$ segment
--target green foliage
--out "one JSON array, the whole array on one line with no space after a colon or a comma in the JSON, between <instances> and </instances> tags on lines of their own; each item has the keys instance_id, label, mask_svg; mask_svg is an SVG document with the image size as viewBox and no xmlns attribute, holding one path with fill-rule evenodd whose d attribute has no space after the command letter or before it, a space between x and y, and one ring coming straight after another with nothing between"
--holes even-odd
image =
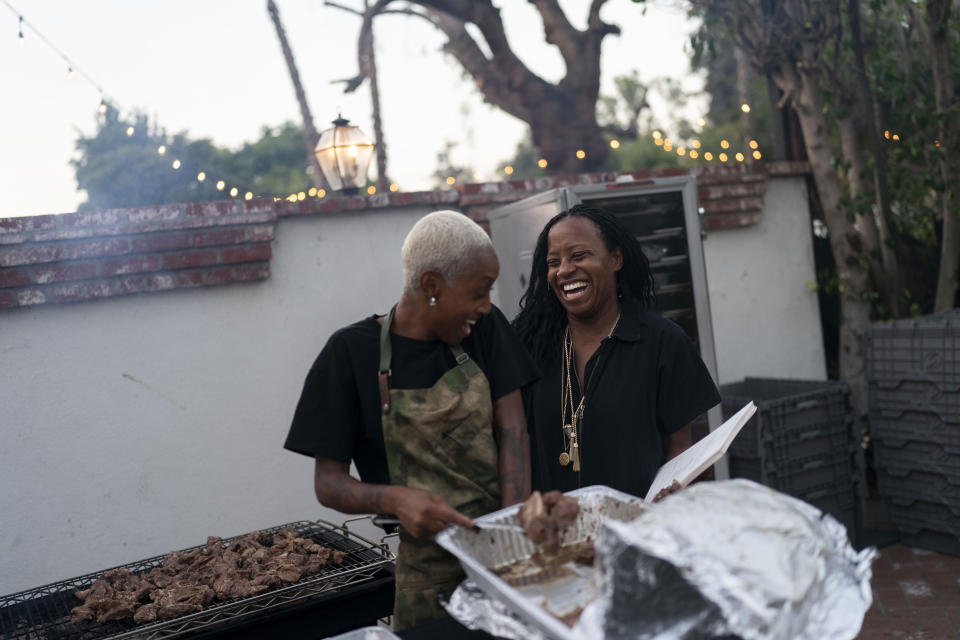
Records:
<instances>
[{"instance_id":1,"label":"green foliage","mask_svg":"<svg viewBox=\"0 0 960 640\"><path fill-rule=\"evenodd\" d=\"M79 209L145 206L178 202L208 201L228 198L231 187L237 187L239 198L249 191L258 196L284 196L309 189L312 185L307 171L300 128L288 123L276 129L264 128L260 139L234 152L217 146L207 139L190 140L185 132L171 135L151 124L145 114L135 114L129 118L121 118L116 109L108 105L106 113L100 116L96 133L90 137L80 136L76 142L78 157L73 161L78 187L86 192L87 199ZM226 183L222 192L215 187L220 179ZM207 175L202 183L196 178L201 171ZM179 168L174 170L173 163L178 160ZM162 155L157 151L162 147L166 149ZM132 135L128 135L129 127L133 127Z\"/></svg>"}]
</instances>

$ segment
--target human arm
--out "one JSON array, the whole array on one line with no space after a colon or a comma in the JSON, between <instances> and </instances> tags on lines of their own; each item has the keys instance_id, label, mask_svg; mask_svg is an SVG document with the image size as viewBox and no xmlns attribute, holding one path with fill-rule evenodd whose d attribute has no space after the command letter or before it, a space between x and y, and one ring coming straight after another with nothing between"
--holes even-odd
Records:
<instances>
[{"instance_id":1,"label":"human arm","mask_svg":"<svg viewBox=\"0 0 960 640\"><path fill-rule=\"evenodd\" d=\"M667 435L664 440L664 462L671 460L685 451L691 446L691 422L682 427L676 431Z\"/></svg>"},{"instance_id":2,"label":"human arm","mask_svg":"<svg viewBox=\"0 0 960 640\"><path fill-rule=\"evenodd\" d=\"M320 504L346 514L367 513L390 513L397 516L402 527L416 538L432 535L453 524L468 527L474 526L472 520L452 508L438 495L421 490L395 485L365 483L349 475L349 464L317 456L315 467L315 492Z\"/></svg>"},{"instance_id":3,"label":"human arm","mask_svg":"<svg viewBox=\"0 0 960 640\"><path fill-rule=\"evenodd\" d=\"M501 489L502 503L504 507L523 501L527 498L531 490L530 457L530 442L524 414L521 391L518 389L494 401L494 424L498 445L498 469Z\"/></svg>"}]
</instances>

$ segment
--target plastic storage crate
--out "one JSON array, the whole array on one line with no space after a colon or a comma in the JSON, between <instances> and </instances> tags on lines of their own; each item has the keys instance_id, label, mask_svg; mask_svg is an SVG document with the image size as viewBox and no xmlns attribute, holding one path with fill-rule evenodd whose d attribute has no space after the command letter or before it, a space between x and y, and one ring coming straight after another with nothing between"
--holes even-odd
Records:
<instances>
[{"instance_id":1,"label":"plastic storage crate","mask_svg":"<svg viewBox=\"0 0 960 640\"><path fill-rule=\"evenodd\" d=\"M884 498L889 518L901 533L905 542L919 547L960 555L960 309L925 317L871 325L866 337L866 367L869 395L870 433L879 495Z\"/></svg>"},{"instance_id":2,"label":"plastic storage crate","mask_svg":"<svg viewBox=\"0 0 960 640\"><path fill-rule=\"evenodd\" d=\"M731 476L749 478L810 503L835 517L846 525L851 538L855 539L862 510L863 467L858 438L854 435L852 412L848 401L849 389L843 382L747 378L743 381L722 386L723 412L727 418L751 400L757 404L757 411L728 449L728 459Z\"/></svg>"}]
</instances>

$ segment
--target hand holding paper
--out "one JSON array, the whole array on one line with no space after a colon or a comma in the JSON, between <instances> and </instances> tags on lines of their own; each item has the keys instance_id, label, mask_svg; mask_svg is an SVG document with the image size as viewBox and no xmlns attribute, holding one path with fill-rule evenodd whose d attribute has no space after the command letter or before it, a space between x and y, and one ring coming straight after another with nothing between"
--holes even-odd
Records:
<instances>
[{"instance_id":1,"label":"hand holding paper","mask_svg":"<svg viewBox=\"0 0 960 640\"><path fill-rule=\"evenodd\" d=\"M687 485L717 461L727 450L740 431L756 410L756 405L751 401L724 423L688 449L665 464L660 468L647 493L645 501L651 501L663 489L676 480L682 487Z\"/></svg>"}]
</instances>

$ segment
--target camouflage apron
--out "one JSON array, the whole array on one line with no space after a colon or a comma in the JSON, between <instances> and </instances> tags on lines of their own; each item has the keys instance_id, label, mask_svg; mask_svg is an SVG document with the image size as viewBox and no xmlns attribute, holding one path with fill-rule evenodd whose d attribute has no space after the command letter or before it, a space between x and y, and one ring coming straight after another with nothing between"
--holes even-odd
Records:
<instances>
[{"instance_id":1,"label":"camouflage apron","mask_svg":"<svg viewBox=\"0 0 960 640\"><path fill-rule=\"evenodd\" d=\"M471 518L501 508L497 449L493 433L493 409L489 385L484 374L459 345L450 347L458 363L428 389L390 389L391 344L390 333L394 310L390 310L381 327L379 378L383 432L391 483L436 493L453 507ZM429 538L416 539L401 527L396 574L396 588L394 608L394 630L402 630L446 615L438 598L448 597L464 577L458 561Z\"/></svg>"}]
</instances>

